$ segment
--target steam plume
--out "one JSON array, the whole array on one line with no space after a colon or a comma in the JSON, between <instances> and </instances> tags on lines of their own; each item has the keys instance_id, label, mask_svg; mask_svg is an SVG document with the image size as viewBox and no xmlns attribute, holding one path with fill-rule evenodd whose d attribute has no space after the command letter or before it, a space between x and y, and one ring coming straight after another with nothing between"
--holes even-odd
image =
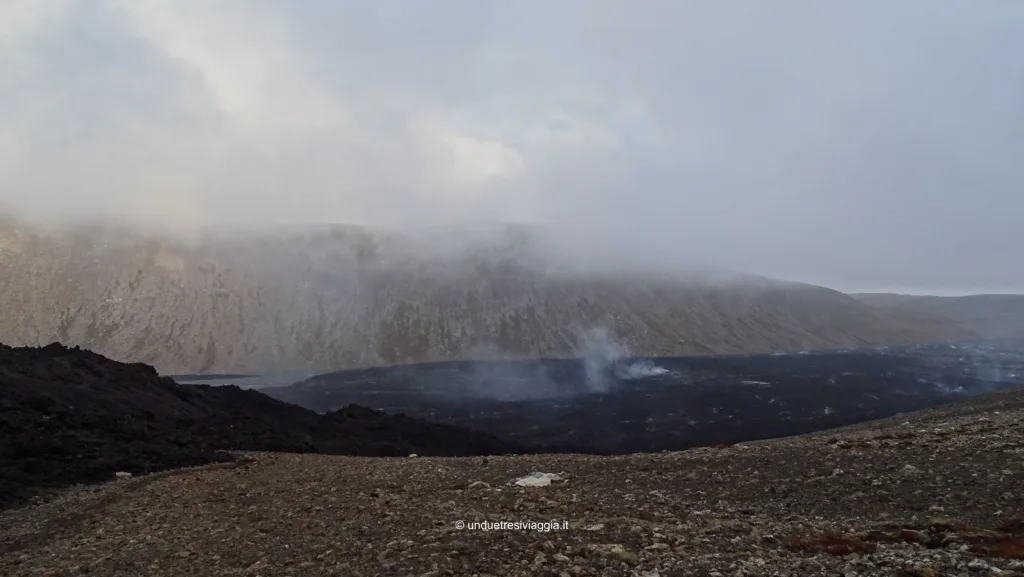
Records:
<instances>
[{"instance_id":1,"label":"steam plume","mask_svg":"<svg viewBox=\"0 0 1024 577\"><path fill-rule=\"evenodd\" d=\"M630 356L627 347L617 340L606 327L596 327L580 333L579 337L582 361L588 386L593 392L604 392L610 389L612 382L611 377L614 376L620 380L630 380L658 376L670 373L667 369L658 366L648 359L639 359L629 362Z\"/></svg>"}]
</instances>

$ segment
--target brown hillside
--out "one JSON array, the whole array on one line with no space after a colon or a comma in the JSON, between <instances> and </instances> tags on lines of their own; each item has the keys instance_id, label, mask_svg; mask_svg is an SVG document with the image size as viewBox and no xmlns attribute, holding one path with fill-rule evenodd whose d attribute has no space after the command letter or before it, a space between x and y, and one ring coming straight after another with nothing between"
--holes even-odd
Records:
<instances>
[{"instance_id":1,"label":"brown hillside","mask_svg":"<svg viewBox=\"0 0 1024 577\"><path fill-rule=\"evenodd\" d=\"M51 234L10 222L0 225L0 340L15 345L41 345L56 341L81 346L118 360L149 363L164 373L331 369L488 356L525 357L575 355L578 332L601 325L610 328L634 354L647 356L789 350L960 339L970 334L947 323L924 322L886 313L842 293L815 286L754 277L688 273L685 278L579 270L572 273L545 257L542 243L521 228L483 236L448 234L403 236L345 226L204 238L189 243L149 237L109 227L85 227Z\"/></svg>"},{"instance_id":2,"label":"brown hillside","mask_svg":"<svg viewBox=\"0 0 1024 577\"><path fill-rule=\"evenodd\" d=\"M926 317L952 319L957 325L986 339L1024 342L1024 295L1016 294L984 294L950 297L893 294L885 293L865 293L853 295L861 301L876 307L906 315L915 315L919 318Z\"/></svg>"}]
</instances>

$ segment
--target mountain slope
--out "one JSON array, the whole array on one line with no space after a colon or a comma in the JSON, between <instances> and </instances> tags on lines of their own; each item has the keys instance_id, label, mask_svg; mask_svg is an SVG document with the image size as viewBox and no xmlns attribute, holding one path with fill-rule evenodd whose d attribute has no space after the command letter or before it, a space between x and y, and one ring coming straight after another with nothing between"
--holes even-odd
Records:
<instances>
[{"instance_id":1,"label":"mountain slope","mask_svg":"<svg viewBox=\"0 0 1024 577\"><path fill-rule=\"evenodd\" d=\"M685 278L568 269L570 262L544 257L547 250L539 240L516 228L483 237L462 235L404 236L344 226L195 239L189 243L148 237L109 227L84 227L51 235L9 222L0 226L0 339L15 345L39 345L55 341L89 348L115 359L155 365L162 373L321 370L423 361L577 355L580 332L600 326L609 328L633 354L646 356L789 350L961 339L966 333L955 328L894 317L839 292L819 287L754 277L688 273Z\"/></svg>"},{"instance_id":2,"label":"mountain slope","mask_svg":"<svg viewBox=\"0 0 1024 577\"><path fill-rule=\"evenodd\" d=\"M905 315L915 315L919 318L927 317L951 319L964 329L973 332L986 339L1024 341L1024 295L1008 294L984 294L954 297L907 295L884 293L862 293L853 296L865 303L882 309L899 312Z\"/></svg>"}]
</instances>

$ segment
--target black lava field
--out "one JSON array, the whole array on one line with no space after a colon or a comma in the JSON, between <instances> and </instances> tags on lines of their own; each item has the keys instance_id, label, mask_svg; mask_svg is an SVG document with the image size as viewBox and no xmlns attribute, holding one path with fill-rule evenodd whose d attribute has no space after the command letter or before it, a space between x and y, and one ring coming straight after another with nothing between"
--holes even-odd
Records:
<instances>
[{"instance_id":1,"label":"black lava field","mask_svg":"<svg viewBox=\"0 0 1024 577\"><path fill-rule=\"evenodd\" d=\"M322 413L352 404L481 430L511 441L533 445L570 446L600 453L648 452L733 443L813 432L949 403L969 396L1024 385L1024 353L981 344L938 345L782 354L713 356L684 358L449 362L339 372L316 376L293 385L260 388L263 393Z\"/></svg>"}]
</instances>

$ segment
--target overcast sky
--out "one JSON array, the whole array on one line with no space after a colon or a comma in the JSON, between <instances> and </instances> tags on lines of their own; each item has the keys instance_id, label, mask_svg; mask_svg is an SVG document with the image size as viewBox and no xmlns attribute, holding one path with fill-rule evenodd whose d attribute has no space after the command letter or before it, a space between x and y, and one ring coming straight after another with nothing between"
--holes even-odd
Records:
<instances>
[{"instance_id":1,"label":"overcast sky","mask_svg":"<svg viewBox=\"0 0 1024 577\"><path fill-rule=\"evenodd\" d=\"M576 249L668 264L691 257L731 268L851 290L894 289L921 292L1024 290L1024 6L1021 0L776 1L594 0L294 0L1 0L0 5L0 206L36 218L113 215L178 226L239 221L262 224L324 221L400 225L476 220L556 223L572 231Z\"/></svg>"}]
</instances>

